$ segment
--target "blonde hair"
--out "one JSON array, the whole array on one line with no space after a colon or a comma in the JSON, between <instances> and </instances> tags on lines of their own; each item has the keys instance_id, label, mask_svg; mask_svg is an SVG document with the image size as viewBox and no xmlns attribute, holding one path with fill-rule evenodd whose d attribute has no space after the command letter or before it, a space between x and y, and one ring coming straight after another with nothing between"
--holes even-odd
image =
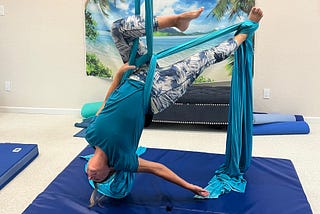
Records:
<instances>
[{"instance_id":1,"label":"blonde hair","mask_svg":"<svg viewBox=\"0 0 320 214\"><path fill-rule=\"evenodd\" d=\"M105 197L105 196L100 194L98 191L98 185L95 181L94 183L94 187L95 187L90 197L89 204L89 208L91 208L95 206L96 205L100 206L101 207L102 207L101 202Z\"/></svg>"}]
</instances>

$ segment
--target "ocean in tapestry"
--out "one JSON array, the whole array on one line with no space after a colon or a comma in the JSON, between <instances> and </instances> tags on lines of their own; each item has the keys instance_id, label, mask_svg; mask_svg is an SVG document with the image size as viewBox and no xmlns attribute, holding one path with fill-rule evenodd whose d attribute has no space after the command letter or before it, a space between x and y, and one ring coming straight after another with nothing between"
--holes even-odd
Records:
<instances>
[{"instance_id":1,"label":"ocean in tapestry","mask_svg":"<svg viewBox=\"0 0 320 214\"><path fill-rule=\"evenodd\" d=\"M167 48L181 44L201 35L220 29L245 20L251 8L256 3L252 0L237 1L223 0L201 0L197 1L181 0L153 0L154 16L176 14L187 11L194 10L203 6L205 9L200 17L192 21L187 31L182 33L174 28L165 29L158 32L154 32L154 51L158 52ZM134 15L135 2L126 0L115 0L111 1L105 0L90 0L87 5L85 15L86 37L86 71L88 76L96 76L102 78L112 78L114 74L122 63L119 53L114 44L111 36L110 29L112 22L123 17ZM230 82L232 74L232 69L233 59L231 56L229 59L210 67L196 80L195 84L213 84L221 82L226 83ZM209 48L233 36L227 34L224 38L206 43L160 60L158 62L160 66L165 66L184 58L198 51ZM144 1L141 1L141 15L144 16Z\"/></svg>"}]
</instances>

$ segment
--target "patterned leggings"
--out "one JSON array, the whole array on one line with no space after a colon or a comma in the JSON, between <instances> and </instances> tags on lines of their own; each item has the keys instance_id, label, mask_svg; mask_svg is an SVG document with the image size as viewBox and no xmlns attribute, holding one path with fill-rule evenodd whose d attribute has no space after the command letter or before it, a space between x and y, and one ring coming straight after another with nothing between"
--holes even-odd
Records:
<instances>
[{"instance_id":1,"label":"patterned leggings","mask_svg":"<svg viewBox=\"0 0 320 214\"><path fill-rule=\"evenodd\" d=\"M168 107L184 94L187 89L204 70L206 68L229 57L234 52L237 47L237 42L232 38L212 48L199 52L169 66L158 68L155 72L151 94L151 109L154 114L161 112ZM123 62L128 62L132 45L135 38L141 37L145 36L145 23L143 18L139 16L129 16L129 17L115 21L112 27L112 36L116 46L117 47L122 58ZM148 68L148 65L144 65L137 69L129 78L144 82ZM137 53L137 57L146 53L146 48L140 39L139 47ZM154 16L154 31L158 30L158 25L157 18Z\"/></svg>"}]
</instances>

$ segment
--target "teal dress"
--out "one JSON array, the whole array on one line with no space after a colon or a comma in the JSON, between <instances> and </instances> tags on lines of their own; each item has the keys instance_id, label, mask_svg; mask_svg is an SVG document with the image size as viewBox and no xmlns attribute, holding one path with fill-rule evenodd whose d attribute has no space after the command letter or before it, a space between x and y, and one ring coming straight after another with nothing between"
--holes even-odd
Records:
<instances>
[{"instance_id":1,"label":"teal dress","mask_svg":"<svg viewBox=\"0 0 320 214\"><path fill-rule=\"evenodd\" d=\"M102 149L108 157L109 166L114 168L117 171L136 172L138 167L138 157L136 152L141 134L144 127L143 92L144 84L135 80L128 79L110 95L104 108L87 129L86 139L91 146L96 146Z\"/></svg>"}]
</instances>

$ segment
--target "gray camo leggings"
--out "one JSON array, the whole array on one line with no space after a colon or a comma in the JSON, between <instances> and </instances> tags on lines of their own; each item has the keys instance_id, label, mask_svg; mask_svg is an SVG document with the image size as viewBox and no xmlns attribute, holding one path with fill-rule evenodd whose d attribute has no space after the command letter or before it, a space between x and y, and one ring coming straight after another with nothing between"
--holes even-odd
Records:
<instances>
[{"instance_id":1,"label":"gray camo leggings","mask_svg":"<svg viewBox=\"0 0 320 214\"><path fill-rule=\"evenodd\" d=\"M214 47L194 54L180 61L168 66L156 69L151 94L151 109L154 114L161 112L168 107L184 94L187 89L202 72L208 67L229 57L234 52L237 47L237 42L232 38ZM129 17L115 21L112 27L112 36L116 46L118 49L124 63L128 62L132 45L135 38L141 37L145 36L145 24L144 19L140 16L129 16ZM144 82L148 68L148 65L144 65L137 69L129 78ZM140 41L137 53L137 57L146 53L146 46ZM154 31L158 30L158 25L157 18L154 16Z\"/></svg>"}]
</instances>

